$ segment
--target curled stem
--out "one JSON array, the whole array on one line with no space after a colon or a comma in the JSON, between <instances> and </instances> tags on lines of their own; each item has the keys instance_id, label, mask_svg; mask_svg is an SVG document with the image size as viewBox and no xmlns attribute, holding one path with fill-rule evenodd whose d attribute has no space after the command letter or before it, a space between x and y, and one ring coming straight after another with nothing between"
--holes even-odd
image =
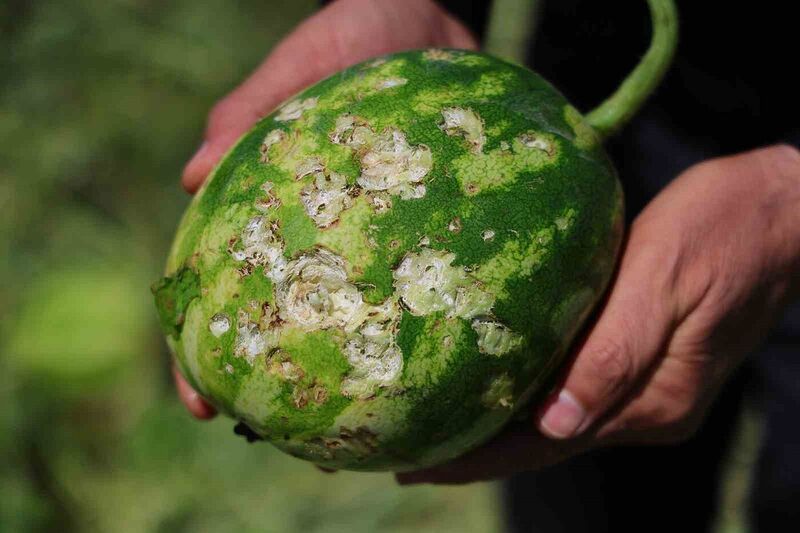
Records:
<instances>
[{"instance_id":1,"label":"curled stem","mask_svg":"<svg viewBox=\"0 0 800 533\"><path fill-rule=\"evenodd\" d=\"M616 91L598 106L586 115L586 120L596 131L604 139L615 133L631 119L660 82L672 61L677 42L678 24L677 11L673 0L648 0L652 24L652 39L648 50L637 66L623 81Z\"/></svg>"}]
</instances>

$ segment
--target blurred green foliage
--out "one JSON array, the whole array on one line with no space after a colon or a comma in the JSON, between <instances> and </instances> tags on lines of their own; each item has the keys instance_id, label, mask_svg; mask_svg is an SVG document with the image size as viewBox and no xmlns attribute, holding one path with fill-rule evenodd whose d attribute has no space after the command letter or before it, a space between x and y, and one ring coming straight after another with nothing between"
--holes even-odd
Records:
<instances>
[{"instance_id":1,"label":"blurred green foliage","mask_svg":"<svg viewBox=\"0 0 800 533\"><path fill-rule=\"evenodd\" d=\"M195 423L178 404L170 381L168 359L149 291L149 283L158 278L177 221L188 200L177 184L181 168L199 142L206 113L216 99L235 86L288 30L315 7L313 0L174 0L93 0L49 1L5 0L0 8L0 280L0 531L224 532L229 531L321 532L336 531L491 531L499 528L496 495L491 484L459 488L398 488L389 474L324 474L263 444L250 445L233 434L231 420Z\"/></svg>"}]
</instances>

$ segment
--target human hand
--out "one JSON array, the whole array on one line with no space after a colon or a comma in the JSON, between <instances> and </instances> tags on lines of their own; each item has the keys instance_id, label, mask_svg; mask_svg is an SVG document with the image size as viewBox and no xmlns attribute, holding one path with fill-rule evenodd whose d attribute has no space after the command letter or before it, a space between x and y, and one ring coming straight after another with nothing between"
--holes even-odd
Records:
<instances>
[{"instance_id":1,"label":"human hand","mask_svg":"<svg viewBox=\"0 0 800 533\"><path fill-rule=\"evenodd\" d=\"M216 104L210 113L202 145L186 166L182 178L183 187L190 193L196 192L216 163L238 138L285 99L305 87L348 66L375 56L407 49L433 47L475 49L478 43L465 27L431 0L407 0L403 2L388 0L338 0L306 20L281 42L256 70L237 88ZM179 397L194 416L201 419L213 418L215 410L192 389L178 371L173 370Z\"/></svg>"},{"instance_id":2,"label":"human hand","mask_svg":"<svg viewBox=\"0 0 800 533\"><path fill-rule=\"evenodd\" d=\"M443 466L397 475L399 483L460 483L504 477L516 472L540 468L592 448L616 444L674 443L692 436L727 375L764 336L789 300L800 293L800 151L788 146L776 146L698 164L677 177L639 216L631 226L617 275L598 318L588 332L556 392L535 412L534 421L518 422L484 446Z\"/></svg>"}]
</instances>

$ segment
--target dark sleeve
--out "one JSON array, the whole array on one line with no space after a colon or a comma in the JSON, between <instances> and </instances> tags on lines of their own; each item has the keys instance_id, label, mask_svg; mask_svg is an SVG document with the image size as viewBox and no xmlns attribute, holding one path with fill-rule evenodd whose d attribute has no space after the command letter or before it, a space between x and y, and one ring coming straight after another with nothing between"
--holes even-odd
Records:
<instances>
[{"instance_id":1,"label":"dark sleeve","mask_svg":"<svg viewBox=\"0 0 800 533\"><path fill-rule=\"evenodd\" d=\"M463 22L481 42L484 38L491 6L491 0L437 0L437 3ZM320 0L320 5L326 5L335 0Z\"/></svg>"},{"instance_id":2,"label":"dark sleeve","mask_svg":"<svg viewBox=\"0 0 800 533\"><path fill-rule=\"evenodd\" d=\"M438 0L438 3L463 22L482 43L487 27L491 4L491 0Z\"/></svg>"}]
</instances>

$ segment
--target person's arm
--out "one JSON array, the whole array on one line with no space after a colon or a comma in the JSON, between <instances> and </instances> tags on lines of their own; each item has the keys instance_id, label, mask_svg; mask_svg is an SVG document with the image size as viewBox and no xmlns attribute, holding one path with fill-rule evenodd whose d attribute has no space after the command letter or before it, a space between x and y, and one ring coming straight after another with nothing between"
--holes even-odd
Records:
<instances>
[{"instance_id":1,"label":"person's arm","mask_svg":"<svg viewBox=\"0 0 800 533\"><path fill-rule=\"evenodd\" d=\"M461 483L499 477L552 464L584 450L612 444L674 443L692 436L729 373L752 350L780 316L787 303L800 294L800 152L792 146L780 145L707 161L686 170L649 204L631 226L617 275L604 306L576 354L557 391L535 412L534 422L517 423L487 445L448 464L429 470L397 475L401 483Z\"/></svg>"},{"instance_id":2,"label":"person's arm","mask_svg":"<svg viewBox=\"0 0 800 533\"><path fill-rule=\"evenodd\" d=\"M255 122L273 110L285 99L307 86L346 67L375 56L408 49L432 47L477 49L477 41L466 27L432 0L337 0L303 22L279 44L257 69L243 83L215 105L209 116L203 143L184 170L182 184L192 194L199 188L215 164L240 136L252 127ZM175 370L174 374L180 398L193 415L202 420L215 416L214 409L197 394Z\"/></svg>"}]
</instances>

